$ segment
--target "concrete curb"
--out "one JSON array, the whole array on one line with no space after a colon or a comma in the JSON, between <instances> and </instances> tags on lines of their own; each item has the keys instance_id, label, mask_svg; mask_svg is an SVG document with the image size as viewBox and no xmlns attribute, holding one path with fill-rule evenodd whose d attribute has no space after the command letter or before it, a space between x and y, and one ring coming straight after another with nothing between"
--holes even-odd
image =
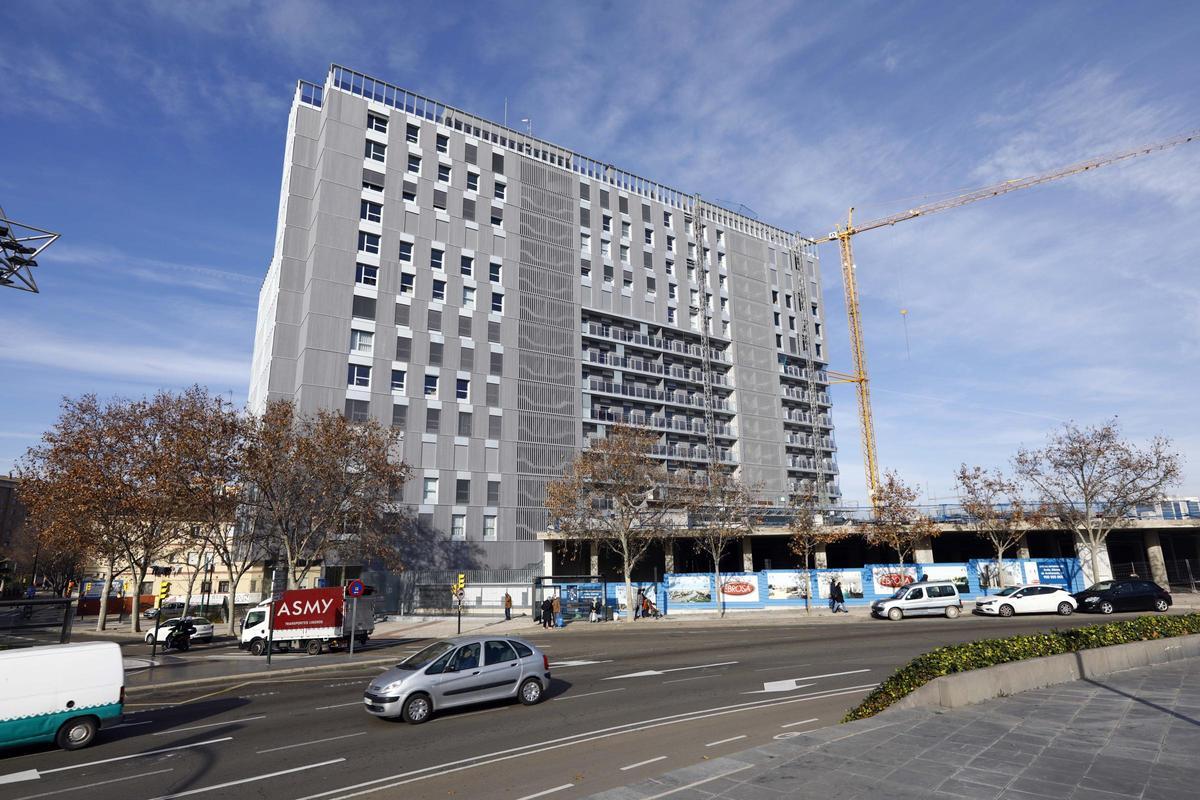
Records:
<instances>
[{"instance_id":1,"label":"concrete curb","mask_svg":"<svg viewBox=\"0 0 1200 800\"><path fill-rule=\"evenodd\" d=\"M1134 642L1003 664L937 678L891 705L881 715L908 709L957 708L1016 693L1079 680L1103 677L1124 670L1166 663L1186 658L1200 657L1200 634Z\"/></svg>"},{"instance_id":2,"label":"concrete curb","mask_svg":"<svg viewBox=\"0 0 1200 800\"><path fill-rule=\"evenodd\" d=\"M360 661L287 668L260 672L205 677L176 681L172 681L140 686L126 686L126 694L189 686L194 686L218 683L235 683L279 676L335 669L344 669L351 667L372 666L396 663L397 657L377 658Z\"/></svg>"}]
</instances>

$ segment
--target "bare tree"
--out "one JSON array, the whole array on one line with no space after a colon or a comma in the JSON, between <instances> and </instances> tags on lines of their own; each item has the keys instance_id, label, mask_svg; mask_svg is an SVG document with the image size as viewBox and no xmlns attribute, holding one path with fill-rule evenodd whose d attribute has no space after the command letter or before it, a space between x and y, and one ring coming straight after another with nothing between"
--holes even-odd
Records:
<instances>
[{"instance_id":1,"label":"bare tree","mask_svg":"<svg viewBox=\"0 0 1200 800\"><path fill-rule=\"evenodd\" d=\"M939 534L940 530L935 522L916 508L914 504L918 496L916 489L908 487L894 471L889 471L884 474L882 484L874 498L874 516L872 522L860 531L871 544L882 545L896 552L900 566L904 565L917 545Z\"/></svg>"},{"instance_id":2,"label":"bare tree","mask_svg":"<svg viewBox=\"0 0 1200 800\"><path fill-rule=\"evenodd\" d=\"M968 519L967 527L991 542L996 560L999 586L1003 587L1005 583L1004 559L1007 552L1019 544L1027 531L1044 523L1046 516L1041 506L1028 506L1022 498L1019 484L998 470L988 471L978 466L972 467L962 464L956 475L959 500Z\"/></svg>"},{"instance_id":3,"label":"bare tree","mask_svg":"<svg viewBox=\"0 0 1200 800\"><path fill-rule=\"evenodd\" d=\"M635 599L632 584L632 572L652 543L666 537L674 527L671 492L666 471L649 453L657 438L652 432L625 425L613 425L605 438L593 441L567 466L562 477L547 486L546 505L552 525L567 539L578 541L598 541L620 558L629 610L626 621L632 621Z\"/></svg>"},{"instance_id":4,"label":"bare tree","mask_svg":"<svg viewBox=\"0 0 1200 800\"><path fill-rule=\"evenodd\" d=\"M706 471L704 483L689 491L687 499L690 522L688 534L695 537L696 548L712 560L716 597L720 615L725 616L725 606L719 561L730 543L740 540L752 531L754 517L752 510L754 491L736 478L729 470L713 465Z\"/></svg>"},{"instance_id":5,"label":"bare tree","mask_svg":"<svg viewBox=\"0 0 1200 800\"><path fill-rule=\"evenodd\" d=\"M283 557L288 567L290 587L300 583L317 563L336 554L381 560L391 567L397 567L399 526L388 524L394 503L409 475L408 467L394 457L397 434L375 422L350 423L342 415L322 410L311 416L298 416L291 402L281 401L270 403L261 417L248 420L241 474L252 525L263 525L271 547Z\"/></svg>"},{"instance_id":6,"label":"bare tree","mask_svg":"<svg viewBox=\"0 0 1200 800\"><path fill-rule=\"evenodd\" d=\"M790 519L788 527L790 532L789 549L800 558L807 588L805 594L805 609L807 614L811 612L809 595L812 583L810 569L814 555L818 549L848 537L853 532L845 527L824 525L819 518L819 498L810 489L793 494L790 503Z\"/></svg>"},{"instance_id":7,"label":"bare tree","mask_svg":"<svg viewBox=\"0 0 1200 800\"><path fill-rule=\"evenodd\" d=\"M1180 459L1168 437L1154 437L1145 449L1122 439L1117 418L1097 426L1080 427L1069 422L1050 436L1046 446L1040 449L1021 449L1013 460L1017 475L1038 492L1049 513L1088 546L1092 581L1099 581L1101 570L1100 551L1110 533L1125 524L1138 506L1160 499L1167 489L1178 484L1181 476Z\"/></svg>"}]
</instances>

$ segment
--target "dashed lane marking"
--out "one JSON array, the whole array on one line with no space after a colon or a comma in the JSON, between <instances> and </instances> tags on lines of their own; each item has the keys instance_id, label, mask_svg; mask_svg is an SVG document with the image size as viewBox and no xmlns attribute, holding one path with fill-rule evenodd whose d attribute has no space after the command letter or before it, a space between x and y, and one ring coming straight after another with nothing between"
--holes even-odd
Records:
<instances>
[{"instance_id":1,"label":"dashed lane marking","mask_svg":"<svg viewBox=\"0 0 1200 800\"><path fill-rule=\"evenodd\" d=\"M668 757L664 755L621 767L620 768L621 771L626 771L661 761L666 759Z\"/></svg>"},{"instance_id":2,"label":"dashed lane marking","mask_svg":"<svg viewBox=\"0 0 1200 800\"><path fill-rule=\"evenodd\" d=\"M709 743L704 746L708 747L712 747L748 738L748 735L739 735Z\"/></svg>"},{"instance_id":3,"label":"dashed lane marking","mask_svg":"<svg viewBox=\"0 0 1200 800\"><path fill-rule=\"evenodd\" d=\"M250 717L226 721L209 723L198 725L179 728L174 728L164 731L156 732L152 735L158 736L227 725L231 725L246 722L264 719L266 715L259 715Z\"/></svg>"},{"instance_id":4,"label":"dashed lane marking","mask_svg":"<svg viewBox=\"0 0 1200 800\"><path fill-rule=\"evenodd\" d=\"M346 758L339 758L313 764L305 765L299 767L227 782L207 787L203 787L182 792L159 796L152 800L174 800L178 798L226 788L253 782L264 780L311 769L324 767L343 762Z\"/></svg>"},{"instance_id":5,"label":"dashed lane marking","mask_svg":"<svg viewBox=\"0 0 1200 800\"><path fill-rule=\"evenodd\" d=\"M33 800L54 795L73 791L77 791L94 788L100 786L135 779L141 779L152 775L161 774L174 771L174 767L165 769L157 770L92 783L84 785L69 787L16 798L15 800Z\"/></svg>"},{"instance_id":6,"label":"dashed lane marking","mask_svg":"<svg viewBox=\"0 0 1200 800\"><path fill-rule=\"evenodd\" d=\"M322 743L365 735L366 731L355 733L292 744L256 751L256 754L263 754L315 744Z\"/></svg>"},{"instance_id":7,"label":"dashed lane marking","mask_svg":"<svg viewBox=\"0 0 1200 800\"><path fill-rule=\"evenodd\" d=\"M517 800L532 800L567 789L572 788L576 785L572 783L568 783L559 786L524 796Z\"/></svg>"},{"instance_id":8,"label":"dashed lane marking","mask_svg":"<svg viewBox=\"0 0 1200 800\"><path fill-rule=\"evenodd\" d=\"M810 724L811 723L819 721L819 718L812 718L806 720L784 724L779 727L783 728L787 728Z\"/></svg>"}]
</instances>

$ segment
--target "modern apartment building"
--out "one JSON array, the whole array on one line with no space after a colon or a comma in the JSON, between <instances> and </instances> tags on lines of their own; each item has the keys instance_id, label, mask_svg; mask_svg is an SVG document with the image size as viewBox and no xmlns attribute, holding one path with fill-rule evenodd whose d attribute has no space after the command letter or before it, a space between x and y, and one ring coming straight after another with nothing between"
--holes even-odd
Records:
<instances>
[{"instance_id":1,"label":"modern apartment building","mask_svg":"<svg viewBox=\"0 0 1200 800\"><path fill-rule=\"evenodd\" d=\"M322 85L300 82L290 111L275 251L261 292L248 405L257 412L271 399L290 398L304 411L340 408L353 419L373 418L404 431L403 457L415 470L404 499L425 526L470 544L481 567L519 568L542 563L545 486L587 441L618 421L647 426L659 436L655 453L673 471L700 471L712 460L728 465L774 501L805 482L834 502L838 497L826 365L824 317L816 252L804 238L561 147L335 65Z\"/></svg>"}]
</instances>

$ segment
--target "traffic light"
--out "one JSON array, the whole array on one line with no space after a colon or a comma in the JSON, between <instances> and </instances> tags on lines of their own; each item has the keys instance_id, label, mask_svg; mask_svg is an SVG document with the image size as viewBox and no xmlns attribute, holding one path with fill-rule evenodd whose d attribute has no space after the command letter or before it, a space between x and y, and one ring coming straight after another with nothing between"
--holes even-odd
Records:
<instances>
[{"instance_id":1,"label":"traffic light","mask_svg":"<svg viewBox=\"0 0 1200 800\"><path fill-rule=\"evenodd\" d=\"M465 589L466 583L466 577L465 573L457 573L457 580L454 586L455 591L461 591Z\"/></svg>"},{"instance_id":2,"label":"traffic light","mask_svg":"<svg viewBox=\"0 0 1200 800\"><path fill-rule=\"evenodd\" d=\"M160 607L163 601L165 601L170 591L170 581L161 581L159 585L158 599Z\"/></svg>"}]
</instances>

